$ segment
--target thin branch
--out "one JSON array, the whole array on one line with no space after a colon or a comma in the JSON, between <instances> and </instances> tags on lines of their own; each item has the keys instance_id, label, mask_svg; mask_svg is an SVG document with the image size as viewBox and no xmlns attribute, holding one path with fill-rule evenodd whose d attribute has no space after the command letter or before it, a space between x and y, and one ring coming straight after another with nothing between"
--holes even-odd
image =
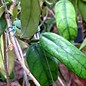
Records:
<instances>
[{"instance_id":1,"label":"thin branch","mask_svg":"<svg viewBox=\"0 0 86 86\"><path fill-rule=\"evenodd\" d=\"M21 36L17 36L15 35L16 38L24 42L29 44L30 45L31 44L31 40L22 38L19 37Z\"/></svg>"},{"instance_id":2,"label":"thin branch","mask_svg":"<svg viewBox=\"0 0 86 86\"><path fill-rule=\"evenodd\" d=\"M47 19L48 15L48 10L46 14L46 15L43 20L41 24L39 26L41 27Z\"/></svg>"},{"instance_id":3,"label":"thin branch","mask_svg":"<svg viewBox=\"0 0 86 86\"><path fill-rule=\"evenodd\" d=\"M48 10L45 17L44 18L42 22L39 26L41 27L48 18L48 12L49 12L54 16L52 17L56 18L54 12L50 9L47 7L45 8Z\"/></svg>"},{"instance_id":4,"label":"thin branch","mask_svg":"<svg viewBox=\"0 0 86 86\"><path fill-rule=\"evenodd\" d=\"M3 37L4 41L3 40L4 48L4 66L7 78L7 86L11 86L11 83L8 71L8 64L7 66L8 62L8 55L6 51L7 47L7 42L6 38L5 33L3 33Z\"/></svg>"},{"instance_id":5,"label":"thin branch","mask_svg":"<svg viewBox=\"0 0 86 86\"><path fill-rule=\"evenodd\" d=\"M60 77L58 75L58 79L62 86L65 86Z\"/></svg>"},{"instance_id":6,"label":"thin branch","mask_svg":"<svg viewBox=\"0 0 86 86\"><path fill-rule=\"evenodd\" d=\"M38 82L31 73L25 65L22 51L20 46L16 38L15 37L14 35L13 37L13 32L10 32L10 36L13 44L14 46L14 48L15 54L19 61L22 67L29 77L32 79L36 86L40 86L40 84ZM13 26L11 24L11 20L10 19L9 14L5 14L5 16L7 23L8 27ZM15 7L15 1L17 0L15 0L11 6L10 8L10 12L13 12L13 8ZM13 30L11 29L13 28L8 28L9 31ZM13 6L12 7L12 5L13 5Z\"/></svg>"},{"instance_id":7,"label":"thin branch","mask_svg":"<svg viewBox=\"0 0 86 86\"><path fill-rule=\"evenodd\" d=\"M27 75L25 71L24 72L24 81L23 79L24 83L24 86L31 86L29 84Z\"/></svg>"},{"instance_id":8,"label":"thin branch","mask_svg":"<svg viewBox=\"0 0 86 86\"><path fill-rule=\"evenodd\" d=\"M53 11L47 7L46 7L48 11L52 14L55 19L56 17Z\"/></svg>"}]
</instances>

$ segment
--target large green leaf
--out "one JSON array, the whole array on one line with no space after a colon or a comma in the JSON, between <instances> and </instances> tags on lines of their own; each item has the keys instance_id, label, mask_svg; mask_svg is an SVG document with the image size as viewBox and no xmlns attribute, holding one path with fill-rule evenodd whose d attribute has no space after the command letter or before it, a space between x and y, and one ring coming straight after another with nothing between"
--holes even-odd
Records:
<instances>
[{"instance_id":1,"label":"large green leaf","mask_svg":"<svg viewBox=\"0 0 86 86\"><path fill-rule=\"evenodd\" d=\"M81 1L83 0L78 0L78 7L80 12L82 16L86 23L86 8L85 10L86 6L86 2Z\"/></svg>"},{"instance_id":2,"label":"large green leaf","mask_svg":"<svg viewBox=\"0 0 86 86\"><path fill-rule=\"evenodd\" d=\"M2 17L0 19L0 35L5 31L6 27L7 24L5 19Z\"/></svg>"},{"instance_id":3,"label":"large green leaf","mask_svg":"<svg viewBox=\"0 0 86 86\"><path fill-rule=\"evenodd\" d=\"M21 27L22 25L21 32L21 37L24 38L28 37L29 38L33 36L37 29L39 21L39 16L40 18L39 14L40 16L40 7L39 0L21 0L22 5L20 6L22 6L21 13Z\"/></svg>"},{"instance_id":4,"label":"large green leaf","mask_svg":"<svg viewBox=\"0 0 86 86\"><path fill-rule=\"evenodd\" d=\"M49 53L64 64L71 70L80 77L83 78L85 78L86 80L86 56L80 51L78 50L80 49L78 49L68 41L66 40L62 37L54 33L46 32L45 34L44 32L40 38L40 43L42 47L43 47L45 51Z\"/></svg>"},{"instance_id":5,"label":"large green leaf","mask_svg":"<svg viewBox=\"0 0 86 86\"><path fill-rule=\"evenodd\" d=\"M39 82L41 85L42 86L49 86L49 84L53 83L53 81L57 80L57 71L58 73L57 68L57 64L52 60L48 57L46 55L41 46L38 45L40 44L33 44L30 46L29 47L26 54L26 60L31 72Z\"/></svg>"},{"instance_id":6,"label":"large green leaf","mask_svg":"<svg viewBox=\"0 0 86 86\"><path fill-rule=\"evenodd\" d=\"M76 38L77 34L77 28L76 19L76 15L74 7L70 1L66 0L60 0L56 3L55 8L56 22L58 30L61 36L62 36L68 40L71 41L69 40L74 40Z\"/></svg>"}]
</instances>

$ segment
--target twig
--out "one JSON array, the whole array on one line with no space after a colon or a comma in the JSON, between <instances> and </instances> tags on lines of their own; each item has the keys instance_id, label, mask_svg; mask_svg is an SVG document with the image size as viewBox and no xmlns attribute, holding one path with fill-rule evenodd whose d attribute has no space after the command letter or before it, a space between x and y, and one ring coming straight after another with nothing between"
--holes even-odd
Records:
<instances>
[{"instance_id":1,"label":"twig","mask_svg":"<svg viewBox=\"0 0 86 86\"><path fill-rule=\"evenodd\" d=\"M52 3L47 0L45 0L46 3L51 6L52 5L54 4Z\"/></svg>"},{"instance_id":2,"label":"twig","mask_svg":"<svg viewBox=\"0 0 86 86\"><path fill-rule=\"evenodd\" d=\"M13 37L13 32L10 32L10 36L13 44L14 46L14 48L15 54L19 61L22 67L29 77L32 79L36 86L40 86L40 84L38 82L31 73L28 69L29 68L26 68L24 61L23 54L20 46L16 38L15 37L14 35ZM12 26L11 25L11 21L9 17L9 14L5 14L5 16L7 23L8 27ZM13 3L10 8L10 11L13 12L13 7L14 9L16 0L14 1L13 2ZM11 28L7 29L10 31L13 29ZM12 5L13 5L13 6L12 7Z\"/></svg>"},{"instance_id":3,"label":"twig","mask_svg":"<svg viewBox=\"0 0 86 86\"><path fill-rule=\"evenodd\" d=\"M15 35L16 38L20 40L29 44L30 45L31 44L31 40L22 38L19 37L21 36L17 36Z\"/></svg>"},{"instance_id":4,"label":"twig","mask_svg":"<svg viewBox=\"0 0 86 86\"><path fill-rule=\"evenodd\" d=\"M3 40L4 48L4 66L7 78L7 86L11 86L11 83L8 71L8 64L7 66L8 60L8 55L6 51L7 47L7 43L6 40L7 42L6 38L5 33L3 33L3 37L4 41Z\"/></svg>"},{"instance_id":5,"label":"twig","mask_svg":"<svg viewBox=\"0 0 86 86\"><path fill-rule=\"evenodd\" d=\"M47 7L46 7L48 11L52 14L55 19L56 17L52 10Z\"/></svg>"},{"instance_id":6,"label":"twig","mask_svg":"<svg viewBox=\"0 0 86 86\"><path fill-rule=\"evenodd\" d=\"M15 53L22 67L25 71L27 74L33 81L36 84L36 86L40 86L40 84L38 83L38 81L34 78L34 76L31 74L31 72L28 70L28 68L27 69L24 62L23 54L19 44L16 38L13 37L11 34L12 40L14 44L14 47L15 49L14 50L15 50ZM20 52L18 53L18 52ZM20 56L22 56L20 57ZM21 55L20 54L21 54ZM22 58L21 58L22 57Z\"/></svg>"},{"instance_id":7,"label":"twig","mask_svg":"<svg viewBox=\"0 0 86 86\"><path fill-rule=\"evenodd\" d=\"M62 81L58 75L58 79L62 86L65 86L63 82Z\"/></svg>"},{"instance_id":8,"label":"twig","mask_svg":"<svg viewBox=\"0 0 86 86\"><path fill-rule=\"evenodd\" d=\"M41 27L43 24L47 19L48 15L48 10L46 14L46 15L43 20L41 24L39 26Z\"/></svg>"},{"instance_id":9,"label":"twig","mask_svg":"<svg viewBox=\"0 0 86 86\"><path fill-rule=\"evenodd\" d=\"M54 16L52 17L56 18L55 15L52 10L47 7L45 8L48 10L45 17L44 18L42 22L39 26L41 27L43 24L48 18L48 12L49 12Z\"/></svg>"},{"instance_id":10,"label":"twig","mask_svg":"<svg viewBox=\"0 0 86 86\"><path fill-rule=\"evenodd\" d=\"M24 78L23 83L24 81L24 86L31 86L29 84L27 75L25 71L24 72Z\"/></svg>"}]
</instances>

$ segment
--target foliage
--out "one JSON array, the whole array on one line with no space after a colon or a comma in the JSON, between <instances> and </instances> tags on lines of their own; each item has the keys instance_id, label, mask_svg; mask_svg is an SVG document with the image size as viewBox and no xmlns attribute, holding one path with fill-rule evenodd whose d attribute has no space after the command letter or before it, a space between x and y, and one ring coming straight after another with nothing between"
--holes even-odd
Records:
<instances>
[{"instance_id":1,"label":"foliage","mask_svg":"<svg viewBox=\"0 0 86 86\"><path fill-rule=\"evenodd\" d=\"M32 44L32 45L28 47L27 51L26 56L27 63L30 69L30 70L32 73L40 83L42 86L47 86L51 83L57 80L57 65L50 57L49 59L49 55L48 57L45 52L39 44Z\"/></svg>"},{"instance_id":2,"label":"foliage","mask_svg":"<svg viewBox=\"0 0 86 86\"><path fill-rule=\"evenodd\" d=\"M5 60L4 55L4 49L3 40L3 36L1 36L0 39L0 69L1 77L4 77L2 79L6 80L7 79L6 75L3 61ZM8 71L10 75L10 78L13 74L11 73L13 72L14 62L14 55L15 57L13 50L8 49L7 53L8 51L8 58L9 56L8 63ZM11 74L12 74L12 75L11 76ZM12 77L12 79L13 79L13 78Z\"/></svg>"},{"instance_id":3,"label":"foliage","mask_svg":"<svg viewBox=\"0 0 86 86\"><path fill-rule=\"evenodd\" d=\"M57 2L55 6L55 7L56 21L57 25L60 35L61 35L68 40L74 40L76 38L77 34L77 28L76 19L76 15L73 5L71 4L72 3L67 0L63 0L65 1L61 0ZM73 16L70 16L71 15Z\"/></svg>"},{"instance_id":4,"label":"foliage","mask_svg":"<svg viewBox=\"0 0 86 86\"><path fill-rule=\"evenodd\" d=\"M60 61L63 63L71 70L80 77L82 78L86 78L85 71L86 73L86 67L85 69L86 65L85 67L86 60L86 56L82 53L74 46L69 42L63 38L58 35L54 34L55 33L45 32L47 33L43 33L40 39L40 42L45 51L47 52L58 59Z\"/></svg>"},{"instance_id":5,"label":"foliage","mask_svg":"<svg viewBox=\"0 0 86 86\"><path fill-rule=\"evenodd\" d=\"M85 8L86 8L86 0L40 0L17 0L16 5L14 9L13 13L12 13L8 10L12 4L12 0L6 0L6 4L2 4L4 3L4 0L2 0L2 3L0 0L0 36L6 34L7 38L5 40L4 38L0 40L0 79L2 79L2 81L7 80L5 72L4 63L5 65L4 60L2 54L4 55L7 50L9 51L7 52L6 52L9 58L8 59L9 64L8 65L8 71L12 80L14 77L13 70L15 57L14 53L15 54L13 47L11 44L12 40L9 34L11 31L8 31L8 22L6 21L5 14L8 13L9 13L11 22L13 27L11 27L15 33L14 34L13 36L17 38L24 53L25 57L26 65L28 65L28 68L42 86L49 86L49 85L54 83L56 80L58 76L58 70L57 66L60 61L62 63L67 66L66 67L72 71L77 75L82 78L86 79L86 56L79 50L81 50L85 47L86 43L86 38L84 41L81 45L80 49L76 48L75 44L74 46L73 44L78 32L78 24L79 26L78 19L79 15L83 16L82 17L82 21L85 21L86 23L86 9L82 9ZM5 45L1 45L5 43L6 40L7 42L7 47L5 50ZM19 53L21 52L18 49Z\"/></svg>"},{"instance_id":6,"label":"foliage","mask_svg":"<svg viewBox=\"0 0 86 86\"><path fill-rule=\"evenodd\" d=\"M22 25L20 26L22 26L21 31L22 33L21 37L23 38L26 37L24 38L28 37L28 38L32 37L37 30L37 28L39 21L40 9L38 0L24 0L26 1L22 0L21 1L22 6L21 13L21 21ZM34 8L35 5L35 10ZM26 4L27 3L29 4Z\"/></svg>"},{"instance_id":7,"label":"foliage","mask_svg":"<svg viewBox=\"0 0 86 86\"><path fill-rule=\"evenodd\" d=\"M5 30L6 26L6 22L4 18L2 16L0 19L0 37Z\"/></svg>"},{"instance_id":8,"label":"foliage","mask_svg":"<svg viewBox=\"0 0 86 86\"><path fill-rule=\"evenodd\" d=\"M83 9L83 8L86 8L86 2L84 2L81 0L78 1L78 7L82 16L86 22L86 16L85 16L86 15L86 9ZM82 8L82 7L84 7Z\"/></svg>"}]
</instances>

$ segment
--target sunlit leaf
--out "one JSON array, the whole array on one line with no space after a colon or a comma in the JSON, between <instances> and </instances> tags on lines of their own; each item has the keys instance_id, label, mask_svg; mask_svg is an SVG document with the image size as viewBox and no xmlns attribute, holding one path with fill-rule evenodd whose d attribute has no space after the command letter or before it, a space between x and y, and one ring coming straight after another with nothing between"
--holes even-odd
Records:
<instances>
[{"instance_id":1,"label":"sunlit leaf","mask_svg":"<svg viewBox=\"0 0 86 86\"><path fill-rule=\"evenodd\" d=\"M86 79L86 56L78 49L68 41L66 40L62 37L54 33L46 32L45 33L44 32L40 38L40 43L44 50L49 53L49 54L53 56L57 59L64 64L72 71L77 75L82 78Z\"/></svg>"},{"instance_id":2,"label":"sunlit leaf","mask_svg":"<svg viewBox=\"0 0 86 86\"><path fill-rule=\"evenodd\" d=\"M70 41L75 39L77 35L77 26L76 19L76 15L74 7L70 1L68 0L60 0L56 3L55 8L56 21L58 32L59 30L59 34L65 38Z\"/></svg>"}]
</instances>

